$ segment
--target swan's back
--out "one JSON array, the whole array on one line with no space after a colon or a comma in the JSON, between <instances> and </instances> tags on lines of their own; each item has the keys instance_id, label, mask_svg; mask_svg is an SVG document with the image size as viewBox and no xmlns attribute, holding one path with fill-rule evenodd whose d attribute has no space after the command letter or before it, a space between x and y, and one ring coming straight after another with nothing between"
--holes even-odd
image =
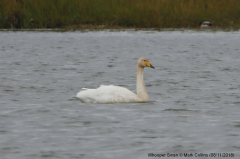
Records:
<instances>
[{"instance_id":1,"label":"swan's back","mask_svg":"<svg viewBox=\"0 0 240 159\"><path fill-rule=\"evenodd\" d=\"M76 96L77 99L84 103L112 103L129 102L139 102L138 96L134 94L134 93L123 87L115 86L111 85L105 86L107 85L101 85L99 88L95 89L88 89L80 91Z\"/></svg>"}]
</instances>

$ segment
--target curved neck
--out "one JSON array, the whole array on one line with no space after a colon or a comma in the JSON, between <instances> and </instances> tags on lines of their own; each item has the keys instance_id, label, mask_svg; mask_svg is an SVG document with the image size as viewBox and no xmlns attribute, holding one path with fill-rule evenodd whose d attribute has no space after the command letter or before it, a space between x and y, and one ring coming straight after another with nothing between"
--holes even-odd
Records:
<instances>
[{"instance_id":1,"label":"curved neck","mask_svg":"<svg viewBox=\"0 0 240 159\"><path fill-rule=\"evenodd\" d=\"M149 98L147 93L145 87L143 79L143 74L144 68L139 66L138 65L137 72L137 80L136 85L137 91L137 95L140 101L149 101Z\"/></svg>"}]
</instances>

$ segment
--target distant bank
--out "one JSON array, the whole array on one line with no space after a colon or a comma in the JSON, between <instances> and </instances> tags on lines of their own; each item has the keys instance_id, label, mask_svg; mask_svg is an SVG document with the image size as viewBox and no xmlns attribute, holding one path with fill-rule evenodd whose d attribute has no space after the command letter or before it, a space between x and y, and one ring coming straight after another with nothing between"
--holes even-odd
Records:
<instances>
[{"instance_id":1,"label":"distant bank","mask_svg":"<svg viewBox=\"0 0 240 159\"><path fill-rule=\"evenodd\" d=\"M202 21L211 21L212 25L211 27L228 28L240 29L240 0L0 0L0 29L16 28L17 29L30 29L37 28L41 29L48 28L63 28L67 29L90 28L140 28L197 28Z\"/></svg>"}]
</instances>

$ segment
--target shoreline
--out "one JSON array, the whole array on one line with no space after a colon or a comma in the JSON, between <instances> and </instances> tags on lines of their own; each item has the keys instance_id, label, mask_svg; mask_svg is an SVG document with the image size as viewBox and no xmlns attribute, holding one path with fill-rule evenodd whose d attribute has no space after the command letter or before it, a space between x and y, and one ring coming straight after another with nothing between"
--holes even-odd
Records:
<instances>
[{"instance_id":1,"label":"shoreline","mask_svg":"<svg viewBox=\"0 0 240 159\"><path fill-rule=\"evenodd\" d=\"M213 32L218 31L227 31L225 32L234 31L240 31L240 29L239 28L227 27L222 28L220 27L209 27L203 28L199 27L185 28L143 28L127 27L113 26L115 27L107 26L99 25L101 26L86 25L82 25L84 26L77 26L79 27L74 26L70 26L61 28L21 28L5 28L1 29L0 27L0 31L58 31L62 32L77 31L160 31L158 32L165 31L209 31Z\"/></svg>"}]
</instances>

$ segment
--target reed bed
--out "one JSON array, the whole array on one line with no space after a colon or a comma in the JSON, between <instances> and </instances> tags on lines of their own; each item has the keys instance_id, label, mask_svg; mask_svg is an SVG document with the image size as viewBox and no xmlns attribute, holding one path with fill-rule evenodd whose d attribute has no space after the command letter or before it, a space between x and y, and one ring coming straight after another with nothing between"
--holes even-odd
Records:
<instances>
[{"instance_id":1,"label":"reed bed","mask_svg":"<svg viewBox=\"0 0 240 159\"><path fill-rule=\"evenodd\" d=\"M199 22L207 20L212 22L215 27L219 27L226 28L224 27L240 28L240 0L0 0L0 28L58 28L79 27L88 25L95 26L100 26L111 27L115 26L139 28L189 28L198 27Z\"/></svg>"}]
</instances>

